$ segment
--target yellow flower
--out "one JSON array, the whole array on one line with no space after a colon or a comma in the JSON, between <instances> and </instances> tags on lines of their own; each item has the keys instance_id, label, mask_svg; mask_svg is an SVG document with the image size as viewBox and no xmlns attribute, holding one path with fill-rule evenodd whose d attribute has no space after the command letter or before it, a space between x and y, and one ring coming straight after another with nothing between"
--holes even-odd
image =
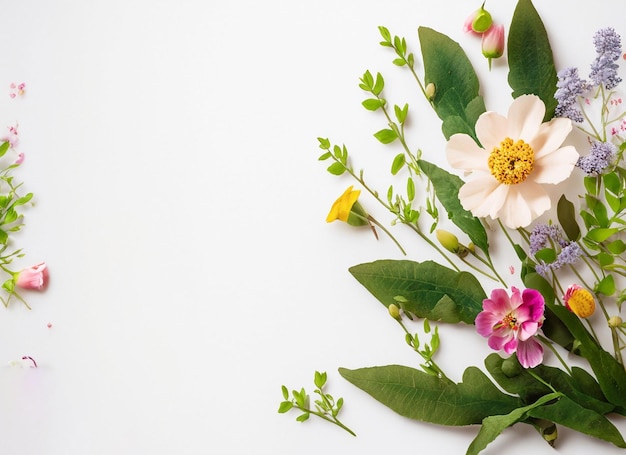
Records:
<instances>
[{"instance_id":1,"label":"yellow flower","mask_svg":"<svg viewBox=\"0 0 626 455\"><path fill-rule=\"evenodd\" d=\"M353 190L353 186L350 186L334 203L326 219L328 223L338 220L342 221L354 226L361 226L368 225L367 214L358 202L358 198L360 194L360 190Z\"/></svg>"},{"instance_id":2,"label":"yellow flower","mask_svg":"<svg viewBox=\"0 0 626 455\"><path fill-rule=\"evenodd\" d=\"M575 314L581 318L586 318L592 315L595 310L595 301L593 295L587 290L576 284L572 284L568 288L563 299L566 307Z\"/></svg>"}]
</instances>

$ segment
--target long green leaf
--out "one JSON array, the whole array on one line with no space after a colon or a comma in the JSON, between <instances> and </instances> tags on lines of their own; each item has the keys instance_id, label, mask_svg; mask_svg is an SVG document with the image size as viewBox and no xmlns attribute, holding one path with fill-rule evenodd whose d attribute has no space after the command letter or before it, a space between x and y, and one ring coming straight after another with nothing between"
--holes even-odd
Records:
<instances>
[{"instance_id":1,"label":"long green leaf","mask_svg":"<svg viewBox=\"0 0 626 455\"><path fill-rule=\"evenodd\" d=\"M512 425L525 419L529 411L559 397L559 393L551 393L540 398L533 404L515 409L506 415L494 415L486 417L478 434L469 447L466 453L468 455L476 455L481 451L500 434L503 430Z\"/></svg>"},{"instance_id":2,"label":"long green leaf","mask_svg":"<svg viewBox=\"0 0 626 455\"><path fill-rule=\"evenodd\" d=\"M482 309L482 302L487 296L475 276L467 272L457 272L432 261L418 262L403 260L379 260L354 266L349 269L350 273L385 306L399 303L398 296L402 301L401 306L405 310L419 317L451 323L463 322L473 324L476 316Z\"/></svg>"},{"instance_id":3,"label":"long green leaf","mask_svg":"<svg viewBox=\"0 0 626 455\"><path fill-rule=\"evenodd\" d=\"M486 231L480 220L463 208L459 200L458 195L459 190L464 182L457 176L452 174L425 160L419 160L418 165L432 183L437 198L446 210L450 220L465 233L467 234L476 247L480 248L489 257L489 245Z\"/></svg>"},{"instance_id":4,"label":"long green leaf","mask_svg":"<svg viewBox=\"0 0 626 455\"><path fill-rule=\"evenodd\" d=\"M476 367L468 367L463 374L463 382L457 384L448 382L413 368L399 365L389 365L351 370L340 367L339 373L347 380L402 416L413 419L443 425L455 426L477 424L490 415L507 414L520 405L518 398L503 393Z\"/></svg>"},{"instance_id":5,"label":"long green leaf","mask_svg":"<svg viewBox=\"0 0 626 455\"><path fill-rule=\"evenodd\" d=\"M425 73L424 80L426 84L432 83L435 87L435 95L433 99L433 105L437 114L444 123L443 131L447 140L452 134L459 132L469 134L475 138L474 127L476 119L484 110L484 104L479 94L479 80L467 56L459 44L447 36L427 27L419 27L418 31ZM449 116L456 119L452 122L448 121Z\"/></svg>"},{"instance_id":6,"label":"long green leaf","mask_svg":"<svg viewBox=\"0 0 626 455\"><path fill-rule=\"evenodd\" d=\"M557 402L534 408L528 411L529 416L551 421L573 429L577 431L612 443L618 447L622 448L626 448L626 443L619 431L605 416L580 405L566 396L562 396Z\"/></svg>"},{"instance_id":7,"label":"long green leaf","mask_svg":"<svg viewBox=\"0 0 626 455\"><path fill-rule=\"evenodd\" d=\"M554 96L556 90L557 76L552 51L544 24L533 5L531 0L519 0L513 15L508 38L507 50L509 63L508 83L513 90L512 96L516 98L524 94L535 94L544 102L546 109L544 120L548 120L553 117L557 102Z\"/></svg>"}]
</instances>

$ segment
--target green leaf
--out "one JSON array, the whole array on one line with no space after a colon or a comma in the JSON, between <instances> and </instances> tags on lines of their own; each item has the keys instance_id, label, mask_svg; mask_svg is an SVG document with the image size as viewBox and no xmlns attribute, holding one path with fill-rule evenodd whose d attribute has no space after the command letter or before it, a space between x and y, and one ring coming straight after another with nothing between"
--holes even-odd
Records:
<instances>
[{"instance_id":1,"label":"green leaf","mask_svg":"<svg viewBox=\"0 0 626 455\"><path fill-rule=\"evenodd\" d=\"M586 358L593 371L604 394L609 402L622 408L626 407L626 371L622 365L610 354L599 346L591 336L578 317L561 305L547 304L547 306L566 326L580 344L579 349L582 356Z\"/></svg>"},{"instance_id":2,"label":"green leaf","mask_svg":"<svg viewBox=\"0 0 626 455\"><path fill-rule=\"evenodd\" d=\"M589 231L585 237L593 241L598 243L602 242L606 240L618 232L618 228L594 228Z\"/></svg>"},{"instance_id":3,"label":"green leaf","mask_svg":"<svg viewBox=\"0 0 626 455\"><path fill-rule=\"evenodd\" d=\"M383 100L374 98L370 98L363 101L362 104L366 109L371 111L375 111L383 106L385 103Z\"/></svg>"},{"instance_id":4,"label":"green leaf","mask_svg":"<svg viewBox=\"0 0 626 455\"><path fill-rule=\"evenodd\" d=\"M607 190L616 196L620 194L622 189L622 184L618 174L616 172L612 172L602 176L603 182Z\"/></svg>"},{"instance_id":5,"label":"green leaf","mask_svg":"<svg viewBox=\"0 0 626 455\"><path fill-rule=\"evenodd\" d=\"M375 83L372 89L372 93L376 95L379 95L382 91L384 87L384 80L383 76L379 73L377 73Z\"/></svg>"},{"instance_id":6,"label":"green leaf","mask_svg":"<svg viewBox=\"0 0 626 455\"><path fill-rule=\"evenodd\" d=\"M490 442L494 441L499 434L505 429L514 424L525 419L528 412L557 398L561 395L557 393L551 393L542 397L532 404L524 407L520 407L505 415L493 415L485 418L478 434L468 448L466 455L473 455L477 454L485 448Z\"/></svg>"},{"instance_id":7,"label":"green leaf","mask_svg":"<svg viewBox=\"0 0 626 455\"><path fill-rule=\"evenodd\" d=\"M599 282L597 284L594 289L596 293L603 294L607 296L610 296L614 294L616 290L614 279L612 275L607 275Z\"/></svg>"},{"instance_id":8,"label":"green leaf","mask_svg":"<svg viewBox=\"0 0 626 455\"><path fill-rule=\"evenodd\" d=\"M384 305L398 304L397 296L402 296L406 301L400 305L406 311L420 317L452 323L462 322L473 324L476 316L482 309L482 302L487 296L475 276L467 272L457 272L432 261L428 261L420 263L406 260L379 260L374 262L357 265L350 268L350 273Z\"/></svg>"},{"instance_id":9,"label":"green leaf","mask_svg":"<svg viewBox=\"0 0 626 455\"><path fill-rule=\"evenodd\" d=\"M314 384L320 389L324 386L327 380L327 376L326 372L319 373L321 372L316 371L314 377Z\"/></svg>"},{"instance_id":10,"label":"green leaf","mask_svg":"<svg viewBox=\"0 0 626 455\"><path fill-rule=\"evenodd\" d=\"M559 400L541 407L536 407L528 411L529 416L537 418L549 420L580 432L612 443L618 447L626 448L626 443L619 431L604 415L582 406L566 396L562 396Z\"/></svg>"},{"instance_id":11,"label":"green leaf","mask_svg":"<svg viewBox=\"0 0 626 455\"><path fill-rule=\"evenodd\" d=\"M390 129L382 129L374 134L374 137L384 144L388 144L392 142L398 138L397 134L394 130Z\"/></svg>"},{"instance_id":12,"label":"green leaf","mask_svg":"<svg viewBox=\"0 0 626 455\"><path fill-rule=\"evenodd\" d=\"M575 218L575 209L573 203L568 200L563 194L557 204L557 216L560 224L569 240L576 241L580 238L581 232Z\"/></svg>"},{"instance_id":13,"label":"green leaf","mask_svg":"<svg viewBox=\"0 0 626 455\"><path fill-rule=\"evenodd\" d=\"M547 109L543 120L547 121L552 118L557 104L554 94L556 90L557 76L551 48L545 27L535 8L530 0L519 0L514 12L507 41L508 42L507 51L509 66L508 83L513 90L512 94L515 99L524 94L536 94L544 103Z\"/></svg>"},{"instance_id":14,"label":"green leaf","mask_svg":"<svg viewBox=\"0 0 626 455\"><path fill-rule=\"evenodd\" d=\"M327 169L327 171L334 175L341 175L346 171L346 167L341 163L337 162L332 163Z\"/></svg>"},{"instance_id":15,"label":"green leaf","mask_svg":"<svg viewBox=\"0 0 626 455\"><path fill-rule=\"evenodd\" d=\"M399 153L394 159L392 164L391 171L392 175L396 175L404 166L406 162L404 153Z\"/></svg>"},{"instance_id":16,"label":"green leaf","mask_svg":"<svg viewBox=\"0 0 626 455\"><path fill-rule=\"evenodd\" d=\"M626 242L620 239L607 243L606 247L612 254L616 255L620 255L626 251Z\"/></svg>"},{"instance_id":17,"label":"green leaf","mask_svg":"<svg viewBox=\"0 0 626 455\"><path fill-rule=\"evenodd\" d=\"M465 233L467 234L476 247L480 248L489 257L489 245L487 235L484 227L479 219L475 217L468 211L463 208L458 198L458 192L460 188L464 183L459 177L448 172L429 162L419 159L418 164L420 168L426 175L432 183L437 197L440 202L446 210L450 220Z\"/></svg>"},{"instance_id":18,"label":"green leaf","mask_svg":"<svg viewBox=\"0 0 626 455\"><path fill-rule=\"evenodd\" d=\"M293 407L293 403L290 401L282 401L279 406L278 413L285 413L292 409Z\"/></svg>"},{"instance_id":19,"label":"green leaf","mask_svg":"<svg viewBox=\"0 0 626 455\"><path fill-rule=\"evenodd\" d=\"M419 27L418 32L425 71L424 86L433 83L436 88L435 95L432 101L436 113L445 124L449 116L460 118L452 123L448 122L445 131L446 139L455 132L467 132L468 126L472 137L475 137L474 128L476 114L480 109L482 101L475 101L479 94L479 80L469 59L459 44L447 36L427 27ZM456 131L450 125L459 125L462 131Z\"/></svg>"},{"instance_id":20,"label":"green leaf","mask_svg":"<svg viewBox=\"0 0 626 455\"><path fill-rule=\"evenodd\" d=\"M10 143L7 141L5 141L0 144L0 157L2 157L8 150L10 146Z\"/></svg>"},{"instance_id":21,"label":"green leaf","mask_svg":"<svg viewBox=\"0 0 626 455\"><path fill-rule=\"evenodd\" d=\"M340 368L339 372L344 378L399 414L408 418L443 425L455 426L477 424L490 415L508 413L520 405L518 399L503 393L476 367L468 367L463 374L463 382L457 384L445 381L437 377L409 367L398 365L389 365L352 370Z\"/></svg>"}]
</instances>

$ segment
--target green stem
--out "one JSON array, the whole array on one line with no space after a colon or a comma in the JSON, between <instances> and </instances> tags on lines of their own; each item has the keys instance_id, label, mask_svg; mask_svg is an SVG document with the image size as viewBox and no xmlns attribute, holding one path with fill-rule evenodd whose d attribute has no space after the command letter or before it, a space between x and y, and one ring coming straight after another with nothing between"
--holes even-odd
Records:
<instances>
[{"instance_id":1,"label":"green stem","mask_svg":"<svg viewBox=\"0 0 626 455\"><path fill-rule=\"evenodd\" d=\"M538 339L552 351L563 366L568 372L571 376L571 369L558 352L551 341L548 339L540 335L537 335Z\"/></svg>"},{"instance_id":2,"label":"green stem","mask_svg":"<svg viewBox=\"0 0 626 455\"><path fill-rule=\"evenodd\" d=\"M317 416L325 420L338 426L349 433L353 436L357 436L354 432L335 417L328 417L326 414L306 408L304 408L296 404L295 403L294 407L304 412L312 414Z\"/></svg>"}]
</instances>

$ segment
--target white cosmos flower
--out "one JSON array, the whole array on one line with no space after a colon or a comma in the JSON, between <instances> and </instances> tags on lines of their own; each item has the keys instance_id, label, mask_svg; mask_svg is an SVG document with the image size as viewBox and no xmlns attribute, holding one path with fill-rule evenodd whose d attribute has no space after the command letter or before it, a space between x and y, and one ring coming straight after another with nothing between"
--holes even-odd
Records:
<instances>
[{"instance_id":1,"label":"white cosmos flower","mask_svg":"<svg viewBox=\"0 0 626 455\"><path fill-rule=\"evenodd\" d=\"M447 159L453 168L464 171L467 181L459 190L460 203L475 216L500 219L505 226L512 228L525 227L552 206L550 198L543 185L561 183L569 177L579 157L578 151L572 146L561 146L572 129L571 119L554 117L550 122L542 123L545 112L545 105L536 95L522 95L513 101L506 117L494 112L485 112L478 119L475 126L476 135L482 147L476 144L473 138L465 134L453 134L446 145Z\"/></svg>"}]
</instances>

